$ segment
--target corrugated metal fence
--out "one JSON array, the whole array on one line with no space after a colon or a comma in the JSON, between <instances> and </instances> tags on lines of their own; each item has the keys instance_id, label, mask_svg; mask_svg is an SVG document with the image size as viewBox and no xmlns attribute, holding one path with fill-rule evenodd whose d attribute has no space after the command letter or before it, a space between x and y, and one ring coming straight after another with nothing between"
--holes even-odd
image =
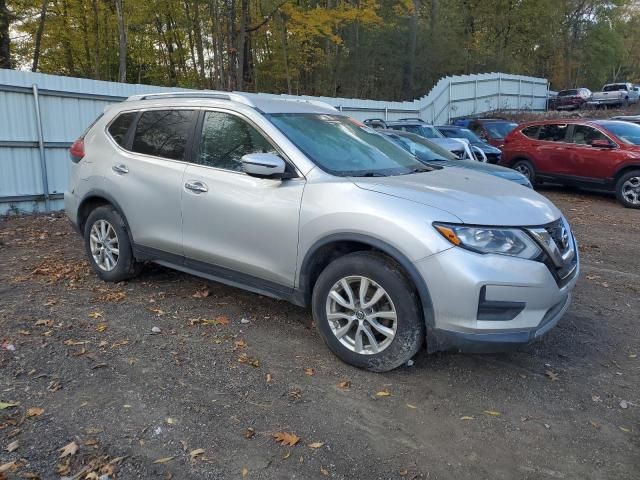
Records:
<instances>
[{"instance_id":1,"label":"corrugated metal fence","mask_svg":"<svg viewBox=\"0 0 640 480\"><path fill-rule=\"evenodd\" d=\"M48 211L63 209L62 197L68 177L68 147L108 104L121 101L131 95L146 93L185 90L173 88L116 83L0 69L0 213ZM411 102L392 102L322 97L301 97L325 101L361 120L376 117L390 120L406 117L419 117L434 124L446 123L452 118L495 110L545 110L548 84L546 79L494 73L485 74L445 77L425 96ZM282 98L288 95L277 95Z\"/></svg>"}]
</instances>

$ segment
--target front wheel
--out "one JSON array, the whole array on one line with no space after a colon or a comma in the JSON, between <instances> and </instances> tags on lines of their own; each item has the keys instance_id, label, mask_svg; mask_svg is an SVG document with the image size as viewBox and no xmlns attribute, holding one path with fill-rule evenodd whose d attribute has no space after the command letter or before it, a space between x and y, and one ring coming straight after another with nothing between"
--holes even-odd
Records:
<instances>
[{"instance_id":1,"label":"front wheel","mask_svg":"<svg viewBox=\"0 0 640 480\"><path fill-rule=\"evenodd\" d=\"M636 209L640 208L640 170L635 170L626 173L621 176L616 183L615 191L617 199L623 206Z\"/></svg>"},{"instance_id":2,"label":"front wheel","mask_svg":"<svg viewBox=\"0 0 640 480\"><path fill-rule=\"evenodd\" d=\"M312 308L315 322L321 336L331 351L346 363L372 371L381 372L392 370L411 359L424 343L425 327L416 290L396 264L387 257L373 252L356 252L341 257L329 264L320 275L313 289Z\"/></svg>"}]
</instances>

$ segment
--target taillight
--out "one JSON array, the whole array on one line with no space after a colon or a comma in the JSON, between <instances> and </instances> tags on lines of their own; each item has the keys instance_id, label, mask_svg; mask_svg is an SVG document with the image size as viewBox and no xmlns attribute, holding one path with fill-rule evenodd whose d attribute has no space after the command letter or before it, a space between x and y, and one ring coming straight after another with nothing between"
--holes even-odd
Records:
<instances>
[{"instance_id":1,"label":"taillight","mask_svg":"<svg viewBox=\"0 0 640 480\"><path fill-rule=\"evenodd\" d=\"M74 142L70 148L69 151L71 159L74 163L78 163L85 155L84 143L84 139L85 138L81 137Z\"/></svg>"}]
</instances>

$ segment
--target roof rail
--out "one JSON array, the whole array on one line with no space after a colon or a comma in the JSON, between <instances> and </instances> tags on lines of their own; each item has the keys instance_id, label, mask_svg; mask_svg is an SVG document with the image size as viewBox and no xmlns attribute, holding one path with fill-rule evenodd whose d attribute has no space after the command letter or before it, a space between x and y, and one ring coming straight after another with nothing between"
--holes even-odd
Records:
<instances>
[{"instance_id":1,"label":"roof rail","mask_svg":"<svg viewBox=\"0 0 640 480\"><path fill-rule=\"evenodd\" d=\"M157 99L170 98L204 98L225 100L234 101L253 107L256 105L247 97L241 94L233 92L213 91L194 91L192 92L168 92L145 94L134 95L127 98L126 101L136 101Z\"/></svg>"},{"instance_id":2,"label":"roof rail","mask_svg":"<svg viewBox=\"0 0 640 480\"><path fill-rule=\"evenodd\" d=\"M415 121L423 123L427 123L425 121L420 118L416 117L408 117L406 118L401 118L397 121Z\"/></svg>"}]
</instances>

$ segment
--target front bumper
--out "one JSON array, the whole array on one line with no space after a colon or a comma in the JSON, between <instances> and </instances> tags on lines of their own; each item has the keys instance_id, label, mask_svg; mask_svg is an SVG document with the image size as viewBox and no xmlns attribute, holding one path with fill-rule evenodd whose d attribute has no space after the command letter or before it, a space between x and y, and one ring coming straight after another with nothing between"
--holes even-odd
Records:
<instances>
[{"instance_id":1,"label":"front bumper","mask_svg":"<svg viewBox=\"0 0 640 480\"><path fill-rule=\"evenodd\" d=\"M480 254L455 247L416 262L416 267L425 280L430 294L433 310L433 318L428 326L427 346L429 351L451 350L473 352L500 351L532 342L540 337L556 325L570 305L572 291L579 275L579 258L571 276L559 284L547 266L541 262L500 255ZM484 300L487 304L508 306L496 315L487 314L482 309Z\"/></svg>"}]
</instances>

